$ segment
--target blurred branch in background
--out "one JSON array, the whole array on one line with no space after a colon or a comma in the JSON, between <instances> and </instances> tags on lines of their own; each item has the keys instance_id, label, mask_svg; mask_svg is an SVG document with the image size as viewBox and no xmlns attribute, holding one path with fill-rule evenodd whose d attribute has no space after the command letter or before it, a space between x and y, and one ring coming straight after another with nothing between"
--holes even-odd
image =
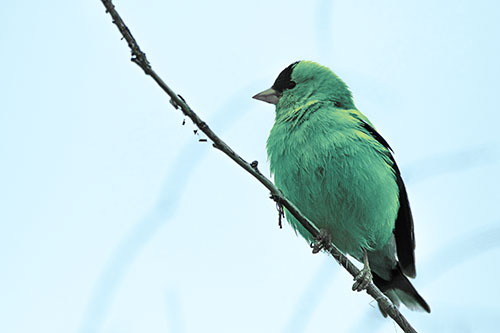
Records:
<instances>
[{"instance_id":1,"label":"blurred branch in background","mask_svg":"<svg viewBox=\"0 0 500 333\"><path fill-rule=\"evenodd\" d=\"M315 22L316 24L315 28L316 32L316 45L318 46L319 54L327 60L332 54L333 37L331 20L330 18L334 3L330 0L319 0L316 7L316 18Z\"/></svg>"},{"instance_id":2,"label":"blurred branch in background","mask_svg":"<svg viewBox=\"0 0 500 333\"><path fill-rule=\"evenodd\" d=\"M131 228L127 235L121 239L111 257L108 261L100 275L94 287L80 326L80 333L93 332L99 332L108 312L109 307L115 293L119 286L122 279L128 268L144 246L152 237L160 227L165 225L176 211L182 190L186 185L192 170L198 163L203 154L202 152L197 153L193 147L187 147L172 165L172 169L179 171L170 173L165 180L157 202L147 215Z\"/></svg>"},{"instance_id":3,"label":"blurred branch in background","mask_svg":"<svg viewBox=\"0 0 500 333\"><path fill-rule=\"evenodd\" d=\"M454 152L442 153L438 155L429 157L413 163L409 166L405 168L404 178L406 182L411 183L420 182L432 177L440 175L464 170L479 166L495 163L500 160L500 151L496 145L485 143Z\"/></svg>"},{"instance_id":4,"label":"blurred branch in background","mask_svg":"<svg viewBox=\"0 0 500 333\"><path fill-rule=\"evenodd\" d=\"M255 163L249 164L238 155L218 137L198 115L188 106L186 102L167 86L163 80L154 72L144 53L142 52L127 26L126 26L114 7L110 0L101 0L107 11L113 17L113 22L127 42L132 52L132 61L144 70L145 74L151 76L157 83L171 98L171 102L177 110L180 108L185 115L188 116L199 129L212 140L213 146L223 152L234 161L252 175L267 188L270 190L272 198L287 209L311 234L314 238L319 239L320 233L318 229L297 209L293 203L286 199L270 180L263 176L259 171ZM367 289L367 293L371 295L378 303L381 309L397 322L400 327L406 332L416 332L407 320L391 302L380 291L372 282ZM359 269L350 262L348 258L341 253L332 243L326 244L326 249L354 278L359 273Z\"/></svg>"},{"instance_id":5,"label":"blurred branch in background","mask_svg":"<svg viewBox=\"0 0 500 333\"><path fill-rule=\"evenodd\" d=\"M184 315L183 316L181 297L176 289L172 289L167 292L166 299L167 309L167 313L166 317L169 325L168 328L169 328L168 332L173 333L182 333L186 332L186 327Z\"/></svg>"},{"instance_id":6,"label":"blurred branch in background","mask_svg":"<svg viewBox=\"0 0 500 333\"><path fill-rule=\"evenodd\" d=\"M172 218L176 212L181 197L187 184L208 149L200 149L200 146L188 143L183 146L170 168L164 180L156 202L147 215L138 221L120 241L98 278L93 290L80 326L80 332L99 332L105 319L116 292L124 276L136 257L161 227L165 226ZM217 113L212 120L219 125L219 130L223 131L246 113L247 109L241 105L241 101L243 92L234 95ZM242 91L246 92L249 88L245 87Z\"/></svg>"},{"instance_id":7,"label":"blurred branch in background","mask_svg":"<svg viewBox=\"0 0 500 333\"><path fill-rule=\"evenodd\" d=\"M495 248L500 247L500 221L496 220L489 225L455 240L444 246L432 256L430 261L424 263L424 270L435 272L432 278L427 277L422 279L423 284L428 284L437 279L442 275L453 268L463 263L487 252Z\"/></svg>"}]
</instances>

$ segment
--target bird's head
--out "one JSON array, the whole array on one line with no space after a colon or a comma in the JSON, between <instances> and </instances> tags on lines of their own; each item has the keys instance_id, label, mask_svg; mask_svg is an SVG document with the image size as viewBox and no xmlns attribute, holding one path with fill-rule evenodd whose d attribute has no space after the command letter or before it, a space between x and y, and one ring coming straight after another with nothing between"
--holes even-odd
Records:
<instances>
[{"instance_id":1,"label":"bird's head","mask_svg":"<svg viewBox=\"0 0 500 333\"><path fill-rule=\"evenodd\" d=\"M293 107L299 107L313 101L333 102L336 107L349 109L355 108L350 90L342 80L328 68L311 61L303 61L305 60L292 63L279 74L272 87L252 97L253 98L276 105L277 109Z\"/></svg>"}]
</instances>

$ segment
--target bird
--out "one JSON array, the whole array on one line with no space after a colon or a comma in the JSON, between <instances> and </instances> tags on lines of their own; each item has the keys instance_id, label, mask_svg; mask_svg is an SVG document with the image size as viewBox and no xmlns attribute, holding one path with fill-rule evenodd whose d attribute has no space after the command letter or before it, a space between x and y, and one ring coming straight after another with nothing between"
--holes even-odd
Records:
<instances>
[{"instance_id":1,"label":"bird","mask_svg":"<svg viewBox=\"0 0 500 333\"><path fill-rule=\"evenodd\" d=\"M363 268L356 277L352 290L359 291L365 290L371 281L398 307L402 303L411 310L418 310L430 313L430 307L407 278L416 278L414 225L407 192L399 169L393 155L393 150L364 114L356 108L351 91L344 81L328 68L312 61L302 60L293 63L280 72L271 88L257 94L252 98L275 105L275 119L266 144L270 169L275 184L287 199L291 201L339 250L363 263ZM295 231L310 243L318 241L285 209L286 219ZM381 309L383 316L388 315Z\"/></svg>"}]
</instances>

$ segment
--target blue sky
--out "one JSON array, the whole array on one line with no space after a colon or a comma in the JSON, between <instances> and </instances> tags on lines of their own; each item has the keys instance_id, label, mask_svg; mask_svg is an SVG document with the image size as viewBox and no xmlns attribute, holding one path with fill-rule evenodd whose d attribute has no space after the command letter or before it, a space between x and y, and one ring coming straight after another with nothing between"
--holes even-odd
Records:
<instances>
[{"instance_id":1,"label":"blue sky","mask_svg":"<svg viewBox=\"0 0 500 333\"><path fill-rule=\"evenodd\" d=\"M369 295L350 292L351 277L326 255L312 255L306 243L294 235L290 227L278 228L275 207L266 190L232 161L193 134L194 126L168 104L168 97L130 61L130 53L100 1L7 3L1 12L0 111L0 332L307 332L323 330L345 332L398 331L390 320L382 319ZM315 60L331 68L352 88L356 104L393 147L407 186L416 224L418 278L413 282L432 307L431 315L402 310L418 330L448 332L487 332L497 327L500 291L493 277L499 274L500 219L498 214L500 153L498 96L500 71L498 4L492 1L424 1L403 3L396 1L268 1L240 2L222 1L115 1L115 5L160 76L198 112L220 136L247 160L259 160L261 170L268 175L265 142L274 118L273 107L250 99L254 94L270 86L281 69L299 59Z\"/></svg>"}]
</instances>

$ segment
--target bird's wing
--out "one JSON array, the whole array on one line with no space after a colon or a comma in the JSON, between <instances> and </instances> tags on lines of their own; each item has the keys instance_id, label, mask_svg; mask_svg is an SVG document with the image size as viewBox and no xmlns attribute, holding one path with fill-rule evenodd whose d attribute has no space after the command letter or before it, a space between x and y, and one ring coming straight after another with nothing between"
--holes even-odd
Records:
<instances>
[{"instance_id":1,"label":"bird's wing","mask_svg":"<svg viewBox=\"0 0 500 333\"><path fill-rule=\"evenodd\" d=\"M397 253L401 269L406 276L414 278L416 275L414 251L415 251L414 225L407 193L400 171L392 154L392 149L384 138L376 131L372 125L354 113L352 115L360 121L360 124L365 131L387 149L387 154L391 161L399 191L399 203L400 205L395 224L395 228L393 232L395 236Z\"/></svg>"},{"instance_id":2,"label":"bird's wing","mask_svg":"<svg viewBox=\"0 0 500 333\"><path fill-rule=\"evenodd\" d=\"M371 123L367 117L358 110L356 109L349 109L348 112L351 116L364 123L368 125L373 128L374 128L373 124ZM385 140L384 141L385 143Z\"/></svg>"}]
</instances>

